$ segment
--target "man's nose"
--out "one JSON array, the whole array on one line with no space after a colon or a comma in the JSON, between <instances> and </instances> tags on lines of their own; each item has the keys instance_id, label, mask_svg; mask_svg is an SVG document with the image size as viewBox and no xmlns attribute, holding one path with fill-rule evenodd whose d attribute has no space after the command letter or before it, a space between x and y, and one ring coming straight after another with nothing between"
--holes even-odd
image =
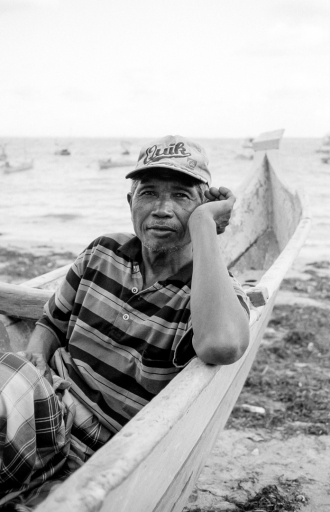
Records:
<instances>
[{"instance_id":1,"label":"man's nose","mask_svg":"<svg viewBox=\"0 0 330 512\"><path fill-rule=\"evenodd\" d=\"M154 215L163 217L166 216L172 216L173 214L173 207L171 199L165 196L166 197L159 197L155 202L153 213Z\"/></svg>"}]
</instances>

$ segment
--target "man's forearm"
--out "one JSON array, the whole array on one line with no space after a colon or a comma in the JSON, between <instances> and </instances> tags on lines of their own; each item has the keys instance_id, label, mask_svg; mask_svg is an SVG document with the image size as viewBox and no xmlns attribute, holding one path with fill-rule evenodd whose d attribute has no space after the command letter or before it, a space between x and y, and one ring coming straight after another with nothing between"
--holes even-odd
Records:
<instances>
[{"instance_id":1,"label":"man's forearm","mask_svg":"<svg viewBox=\"0 0 330 512\"><path fill-rule=\"evenodd\" d=\"M194 347L197 354L204 362L216 364L229 364L241 357L247 347L249 335L248 319L246 314L239 302L233 287L218 243L215 224L212 218L203 212L196 212L189 226L193 250L193 272L191 298L191 311L194 336Z\"/></svg>"},{"instance_id":2,"label":"man's forearm","mask_svg":"<svg viewBox=\"0 0 330 512\"><path fill-rule=\"evenodd\" d=\"M44 327L40 325L36 325L26 349L26 351L30 352L39 353L43 354L47 362L48 362L54 353L60 346L58 341L55 335L51 330Z\"/></svg>"}]
</instances>

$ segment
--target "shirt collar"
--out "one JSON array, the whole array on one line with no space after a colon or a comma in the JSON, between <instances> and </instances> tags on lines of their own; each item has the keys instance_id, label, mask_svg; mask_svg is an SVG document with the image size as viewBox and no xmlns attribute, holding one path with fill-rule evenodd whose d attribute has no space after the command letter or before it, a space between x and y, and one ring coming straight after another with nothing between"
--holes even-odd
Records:
<instances>
[{"instance_id":1,"label":"shirt collar","mask_svg":"<svg viewBox=\"0 0 330 512\"><path fill-rule=\"evenodd\" d=\"M141 243L140 239L136 236L134 236L131 238L117 249L117 251L119 251L133 261L136 261L140 263L142 260L142 254Z\"/></svg>"},{"instance_id":2,"label":"shirt collar","mask_svg":"<svg viewBox=\"0 0 330 512\"><path fill-rule=\"evenodd\" d=\"M117 251L119 251L133 261L141 263L142 259L142 253L141 240L136 236L134 236L118 248ZM190 284L192 277L193 263L192 261L185 265L175 274L163 281L158 282L164 286L165 286L176 281L180 281L184 284Z\"/></svg>"}]
</instances>

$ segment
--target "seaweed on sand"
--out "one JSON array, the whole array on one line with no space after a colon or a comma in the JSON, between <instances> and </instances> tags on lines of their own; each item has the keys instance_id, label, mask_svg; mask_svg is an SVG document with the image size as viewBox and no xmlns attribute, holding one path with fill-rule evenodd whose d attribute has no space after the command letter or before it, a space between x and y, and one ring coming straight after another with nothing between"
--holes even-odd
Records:
<instances>
[{"instance_id":1,"label":"seaweed on sand","mask_svg":"<svg viewBox=\"0 0 330 512\"><path fill-rule=\"evenodd\" d=\"M301 510L301 505L308 502L307 496L301 493L301 486L299 480L293 480L289 481L281 482L279 486L275 485L269 485L262 488L255 496L251 497L244 503L236 503L232 501L230 502L235 504L238 512L295 512Z\"/></svg>"},{"instance_id":2,"label":"seaweed on sand","mask_svg":"<svg viewBox=\"0 0 330 512\"><path fill-rule=\"evenodd\" d=\"M328 289L329 278L312 270L307 271L312 275L309 281L284 280L284 289L298 289L300 294L322 301L325 307L289 305L275 307L265 336L242 392L226 427L239 429L261 427L280 430L288 436L299 432L316 435L327 435L330 431L330 347L329 342L330 322L329 307L326 302L330 296ZM264 407L266 415L251 414L242 409L242 403Z\"/></svg>"}]
</instances>

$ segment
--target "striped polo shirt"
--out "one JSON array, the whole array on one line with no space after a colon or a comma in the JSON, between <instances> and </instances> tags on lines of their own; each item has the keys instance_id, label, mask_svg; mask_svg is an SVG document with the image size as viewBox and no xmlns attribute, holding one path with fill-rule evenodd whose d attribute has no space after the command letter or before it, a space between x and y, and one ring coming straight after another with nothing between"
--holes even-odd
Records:
<instances>
[{"instance_id":1,"label":"striped polo shirt","mask_svg":"<svg viewBox=\"0 0 330 512\"><path fill-rule=\"evenodd\" d=\"M190 297L192 273L192 262L180 269L178 273L145 289L140 268L142 257L140 240L132 234L117 233L99 237L81 253L54 294L45 305L43 317L36 323L52 330L61 346L51 364L57 372L71 382L71 392L85 404L111 432L115 433L159 392L196 355L192 345L192 329L190 307ZM238 299L249 315L248 299L238 282L231 276Z\"/></svg>"}]
</instances>

